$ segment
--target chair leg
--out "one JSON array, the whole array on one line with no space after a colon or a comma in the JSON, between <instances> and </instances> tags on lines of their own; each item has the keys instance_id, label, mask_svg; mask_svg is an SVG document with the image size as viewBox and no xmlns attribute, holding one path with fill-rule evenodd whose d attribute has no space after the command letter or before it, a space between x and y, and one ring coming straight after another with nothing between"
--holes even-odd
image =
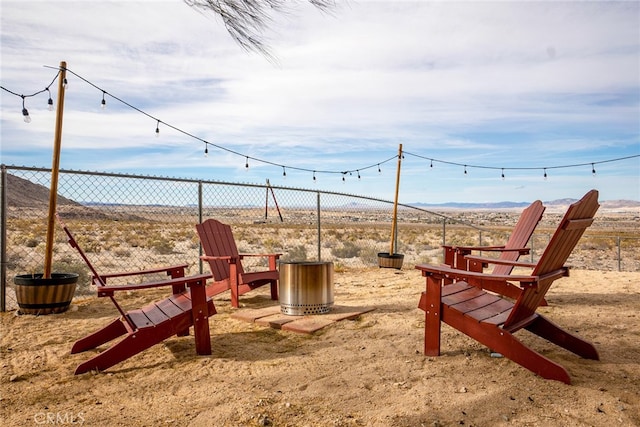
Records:
<instances>
[{"instance_id":1,"label":"chair leg","mask_svg":"<svg viewBox=\"0 0 640 427\"><path fill-rule=\"evenodd\" d=\"M428 356L440 356L441 332L441 311L442 307L441 300L441 282L432 276L427 276L426 292L424 294L424 303L421 298L420 307L425 310L425 325L424 348L424 354Z\"/></svg>"},{"instance_id":2,"label":"chair leg","mask_svg":"<svg viewBox=\"0 0 640 427\"><path fill-rule=\"evenodd\" d=\"M526 346L510 333L493 325L488 327L485 323L484 328L484 333L472 337L497 352L516 363L544 378L555 380L570 384L570 378L568 373L565 368Z\"/></svg>"},{"instance_id":3,"label":"chair leg","mask_svg":"<svg viewBox=\"0 0 640 427\"><path fill-rule=\"evenodd\" d=\"M121 319L115 319L111 323L99 330L75 342L71 350L71 354L79 353L91 349L95 348L114 339L127 333L127 329L124 323Z\"/></svg>"},{"instance_id":4,"label":"chair leg","mask_svg":"<svg viewBox=\"0 0 640 427\"><path fill-rule=\"evenodd\" d=\"M239 291L238 286L232 285L230 286L231 292L231 306L234 308L239 308Z\"/></svg>"},{"instance_id":5,"label":"chair leg","mask_svg":"<svg viewBox=\"0 0 640 427\"><path fill-rule=\"evenodd\" d=\"M568 332L544 317L539 316L534 322L526 327L527 330L549 341L586 359L599 360L599 356L595 347L590 343Z\"/></svg>"},{"instance_id":6,"label":"chair leg","mask_svg":"<svg viewBox=\"0 0 640 427\"><path fill-rule=\"evenodd\" d=\"M277 281L273 281L270 285L271 291L271 300L277 301L278 299L278 283Z\"/></svg>"}]
</instances>

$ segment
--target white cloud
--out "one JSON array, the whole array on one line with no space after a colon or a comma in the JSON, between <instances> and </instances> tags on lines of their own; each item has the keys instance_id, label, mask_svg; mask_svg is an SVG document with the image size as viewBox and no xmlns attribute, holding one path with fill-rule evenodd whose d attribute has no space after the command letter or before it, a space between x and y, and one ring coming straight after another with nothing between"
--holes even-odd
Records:
<instances>
[{"instance_id":1,"label":"white cloud","mask_svg":"<svg viewBox=\"0 0 640 427\"><path fill-rule=\"evenodd\" d=\"M573 163L575 158L600 160L638 153L640 102L640 5L636 2L403 2L381 1L342 2L331 17L302 2L287 16L275 16L272 30L267 32L280 64L274 65L261 56L244 52L232 40L219 19L202 15L179 1L69 1L42 2L2 1L2 85L20 93L41 89L55 73L42 65L57 66L60 60L67 60L69 68L101 88L164 121L194 135L246 155L288 165L337 170L371 164L394 155L401 141L410 152L453 162L491 164L509 161L509 166ZM161 125L161 138L153 138L156 122L107 98L107 110L99 111L100 91L71 75L65 114L64 146L73 162L89 149L101 152L102 162L92 163L96 169L138 170L152 166L173 172L207 167L200 160L204 144ZM43 110L46 99L26 99L34 120L26 128L20 116L20 99L2 93L2 161L21 164L27 159L48 165L45 154L51 140L52 114ZM469 181L445 186L437 197L494 197L495 192ZM225 152L218 172L232 180L245 161ZM419 183L405 182L407 194L419 194ZM629 188L629 198L638 198L638 184ZM378 191L378 186L361 184L362 191ZM637 163L624 166L631 174L638 173ZM255 170L272 168L253 163Z\"/></svg>"}]
</instances>

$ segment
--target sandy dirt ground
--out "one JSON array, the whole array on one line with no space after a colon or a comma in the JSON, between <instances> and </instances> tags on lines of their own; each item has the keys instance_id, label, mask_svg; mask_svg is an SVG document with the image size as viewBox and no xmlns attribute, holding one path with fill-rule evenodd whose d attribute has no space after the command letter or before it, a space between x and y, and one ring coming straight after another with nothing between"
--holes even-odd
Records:
<instances>
[{"instance_id":1,"label":"sandy dirt ground","mask_svg":"<svg viewBox=\"0 0 640 427\"><path fill-rule=\"evenodd\" d=\"M74 302L68 313L40 316L1 313L1 376L0 415L3 425L14 426L79 424L95 426L581 426L640 426L640 274L578 270L555 283L548 294L549 306L540 309L547 317L595 344L602 360L585 360L523 331L517 335L537 351L568 368L573 385L545 380L505 358L492 358L488 349L445 324L441 357L423 356L424 313L416 307L425 282L417 269L399 270L374 268L335 273L335 303L376 308L354 320L340 321L310 335L273 329L233 319L228 294L220 294L215 301L219 313L209 319L213 352L212 356L196 356L193 337L174 337L103 372L73 376L74 367L96 352L70 355L71 343L104 325L118 314L108 299L89 298ZM131 309L162 297L159 290L120 296L120 302ZM267 288L242 297L243 308L258 308L270 305Z\"/></svg>"}]
</instances>

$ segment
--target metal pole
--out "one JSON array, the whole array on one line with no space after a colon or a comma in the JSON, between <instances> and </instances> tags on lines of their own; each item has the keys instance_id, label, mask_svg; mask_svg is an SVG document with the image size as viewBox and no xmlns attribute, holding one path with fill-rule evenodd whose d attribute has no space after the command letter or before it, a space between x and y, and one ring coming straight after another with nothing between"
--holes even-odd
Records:
<instances>
[{"instance_id":1,"label":"metal pole","mask_svg":"<svg viewBox=\"0 0 640 427\"><path fill-rule=\"evenodd\" d=\"M531 245L530 243L531 248L530 249L530 259L533 264L534 260L534 236L533 234L530 241Z\"/></svg>"},{"instance_id":2,"label":"metal pole","mask_svg":"<svg viewBox=\"0 0 640 427\"><path fill-rule=\"evenodd\" d=\"M620 236L617 236L617 247L618 257L617 255L618 261L618 270L620 273L621 269L621 240Z\"/></svg>"},{"instance_id":3,"label":"metal pole","mask_svg":"<svg viewBox=\"0 0 640 427\"><path fill-rule=\"evenodd\" d=\"M317 258L318 262L321 262L321 211L320 192L318 192L317 195Z\"/></svg>"},{"instance_id":4,"label":"metal pole","mask_svg":"<svg viewBox=\"0 0 640 427\"><path fill-rule=\"evenodd\" d=\"M6 167L3 163L0 167L0 240L0 311L6 311L6 267L7 263L6 244L6 222L7 200L7 196L6 185L7 181L6 174Z\"/></svg>"},{"instance_id":5,"label":"metal pole","mask_svg":"<svg viewBox=\"0 0 640 427\"><path fill-rule=\"evenodd\" d=\"M203 221L203 186L202 181L198 181L198 222L200 225ZM199 273L202 274L203 272L203 262L200 258L203 254L202 244L199 244Z\"/></svg>"},{"instance_id":6,"label":"metal pole","mask_svg":"<svg viewBox=\"0 0 640 427\"><path fill-rule=\"evenodd\" d=\"M446 218L443 218L442 229L442 246L445 246L446 244ZM446 249L443 248L443 262L445 258L445 253Z\"/></svg>"},{"instance_id":7,"label":"metal pole","mask_svg":"<svg viewBox=\"0 0 640 427\"><path fill-rule=\"evenodd\" d=\"M56 120L52 166L51 185L49 197L49 207L45 254L44 271L43 278L51 278L55 225L55 217L57 198L58 181L60 157L62 134L62 129L64 106L64 95L65 91L64 82L66 78L66 61L60 62L60 74L58 78L58 92L57 101Z\"/></svg>"}]
</instances>

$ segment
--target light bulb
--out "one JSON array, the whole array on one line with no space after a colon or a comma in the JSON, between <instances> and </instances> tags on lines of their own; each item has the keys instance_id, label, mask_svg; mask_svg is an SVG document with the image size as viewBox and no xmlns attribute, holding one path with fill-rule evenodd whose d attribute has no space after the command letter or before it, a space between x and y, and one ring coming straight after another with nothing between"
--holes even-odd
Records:
<instances>
[{"instance_id":1,"label":"light bulb","mask_svg":"<svg viewBox=\"0 0 640 427\"><path fill-rule=\"evenodd\" d=\"M63 83L63 87L65 90L68 89L68 82L67 78L64 78Z\"/></svg>"},{"instance_id":2,"label":"light bulb","mask_svg":"<svg viewBox=\"0 0 640 427\"><path fill-rule=\"evenodd\" d=\"M105 109L106 105L106 100L103 98L101 102L101 108L104 109Z\"/></svg>"},{"instance_id":3,"label":"light bulb","mask_svg":"<svg viewBox=\"0 0 640 427\"><path fill-rule=\"evenodd\" d=\"M49 111L53 111L54 109L53 101L51 97L49 97L48 102L48 109Z\"/></svg>"},{"instance_id":4,"label":"light bulb","mask_svg":"<svg viewBox=\"0 0 640 427\"><path fill-rule=\"evenodd\" d=\"M155 131L155 134L156 138L159 138L159 132L160 134L159 127L159 121L158 119L157 124Z\"/></svg>"},{"instance_id":5,"label":"light bulb","mask_svg":"<svg viewBox=\"0 0 640 427\"><path fill-rule=\"evenodd\" d=\"M30 117L27 109L25 108L22 109L23 119L25 123L30 123L31 121L31 117Z\"/></svg>"}]
</instances>

